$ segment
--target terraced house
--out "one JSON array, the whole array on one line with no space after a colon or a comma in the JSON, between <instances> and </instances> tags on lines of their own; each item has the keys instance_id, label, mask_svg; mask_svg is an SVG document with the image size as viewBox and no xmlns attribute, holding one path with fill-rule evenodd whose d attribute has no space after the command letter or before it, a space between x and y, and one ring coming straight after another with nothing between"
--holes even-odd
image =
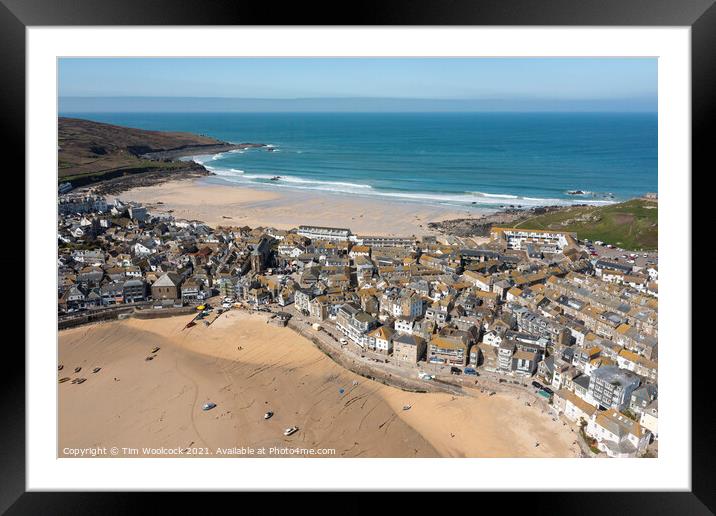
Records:
<instances>
[{"instance_id":1,"label":"terraced house","mask_svg":"<svg viewBox=\"0 0 716 516\"><path fill-rule=\"evenodd\" d=\"M369 342L368 332L378 325L378 320L355 305L350 303L346 303L339 308L336 315L336 326L343 334L361 347L366 347Z\"/></svg>"},{"instance_id":2,"label":"terraced house","mask_svg":"<svg viewBox=\"0 0 716 516\"><path fill-rule=\"evenodd\" d=\"M610 409L605 412L595 412L589 420L585 432L596 439L598 448L611 457L622 458L630 458L644 452L651 437L651 432L626 416L614 409Z\"/></svg>"},{"instance_id":3,"label":"terraced house","mask_svg":"<svg viewBox=\"0 0 716 516\"><path fill-rule=\"evenodd\" d=\"M428 353L428 362L435 364L442 364L464 366L467 364L469 356L469 346L467 340L464 336L454 336L434 335L430 340L427 347Z\"/></svg>"}]
</instances>

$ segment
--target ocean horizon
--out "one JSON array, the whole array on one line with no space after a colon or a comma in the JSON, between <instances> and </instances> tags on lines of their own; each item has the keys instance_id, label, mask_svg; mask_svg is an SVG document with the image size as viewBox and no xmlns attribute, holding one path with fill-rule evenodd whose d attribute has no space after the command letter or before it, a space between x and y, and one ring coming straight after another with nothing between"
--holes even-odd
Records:
<instances>
[{"instance_id":1,"label":"ocean horizon","mask_svg":"<svg viewBox=\"0 0 716 516\"><path fill-rule=\"evenodd\" d=\"M577 204L605 205L657 191L657 113L512 113L342 113L98 113L64 112L59 115L149 130L182 131L210 136L233 143L265 143L269 147L190 157L217 175L212 179L228 184L286 191L295 190L323 192L453 206L490 208Z\"/></svg>"}]
</instances>

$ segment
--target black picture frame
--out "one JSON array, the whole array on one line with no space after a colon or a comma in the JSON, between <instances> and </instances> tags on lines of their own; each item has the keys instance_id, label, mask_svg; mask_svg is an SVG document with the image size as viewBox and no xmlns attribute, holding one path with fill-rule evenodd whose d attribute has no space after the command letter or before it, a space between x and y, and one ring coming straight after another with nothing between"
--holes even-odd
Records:
<instances>
[{"instance_id":1,"label":"black picture frame","mask_svg":"<svg viewBox=\"0 0 716 516\"><path fill-rule=\"evenodd\" d=\"M691 27L692 119L692 169L702 176L714 169L713 144L709 141L716 122L716 7L713 0L552 0L545 2L530 0L448 0L434 3L427 0L368 1L352 6L336 2L330 4L297 2L270 8L265 4L225 0L202 1L155 0L0 0L0 74L3 84L0 99L4 131L3 156L13 155L12 171L24 170L25 100L25 28L33 26L192 25L432 25L681 26ZM713 514L716 509L714 474L714 440L712 434L709 360L700 360L693 347L692 374L692 492L590 493L565 492L558 494L546 493L510 494L511 506L536 514ZM157 506L140 493L25 493L25 353L18 340L3 338L12 368L5 367L0 397L0 436L0 511L9 514L76 514L87 512L102 514L128 513ZM196 504L206 510L206 502L175 494L186 513ZM16 192L26 191L20 174L5 179ZM422 497L402 498L402 510L411 510L410 504L422 504ZM506 495L483 493L477 506L487 508L485 496L501 497ZM356 501L352 509L369 510L369 502ZM689 171L679 171L677 176L689 181ZM684 250L684 259L691 259L690 250ZM3 265L10 265L10 260L2 256ZM682 345L689 345L688 332ZM10 252L15 265L18 257Z\"/></svg>"}]
</instances>

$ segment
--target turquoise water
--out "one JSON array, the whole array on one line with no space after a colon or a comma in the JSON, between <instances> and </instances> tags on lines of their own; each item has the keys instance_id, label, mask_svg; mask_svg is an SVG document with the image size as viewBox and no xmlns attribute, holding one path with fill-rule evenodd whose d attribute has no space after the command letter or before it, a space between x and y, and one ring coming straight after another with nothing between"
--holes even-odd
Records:
<instances>
[{"instance_id":1,"label":"turquoise water","mask_svg":"<svg viewBox=\"0 0 716 516\"><path fill-rule=\"evenodd\" d=\"M182 131L208 135L231 142L256 142L270 144L274 150L259 149L196 157L222 181L242 185L252 184L263 188L311 190L380 197L429 203L494 207L505 205L526 206L580 202L603 204L657 191L657 115L639 113L617 114L593 113L269 113L187 113L62 113L71 116L144 129ZM568 190L583 190L585 195L568 195Z\"/></svg>"}]
</instances>

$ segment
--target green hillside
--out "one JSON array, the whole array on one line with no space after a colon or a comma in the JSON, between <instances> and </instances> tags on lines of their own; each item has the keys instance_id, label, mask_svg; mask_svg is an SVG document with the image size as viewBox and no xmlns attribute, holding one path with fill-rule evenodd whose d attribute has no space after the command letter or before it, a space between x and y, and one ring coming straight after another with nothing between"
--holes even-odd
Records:
<instances>
[{"instance_id":1,"label":"green hillside","mask_svg":"<svg viewBox=\"0 0 716 516\"><path fill-rule=\"evenodd\" d=\"M198 153L212 153L233 148L237 146L212 138L188 133L152 131L123 127L86 120L62 117L58 119L58 182L70 181L75 187L123 176L151 173L163 175L185 172L208 173L203 167L193 162L167 158L160 159L149 157L150 153L184 150L185 154Z\"/></svg>"},{"instance_id":2,"label":"green hillside","mask_svg":"<svg viewBox=\"0 0 716 516\"><path fill-rule=\"evenodd\" d=\"M630 250L655 250L658 246L658 203L654 200L635 199L625 202L601 207L579 206L528 218L514 225L518 227L536 229L546 229L576 232L579 239L599 240Z\"/></svg>"}]
</instances>

